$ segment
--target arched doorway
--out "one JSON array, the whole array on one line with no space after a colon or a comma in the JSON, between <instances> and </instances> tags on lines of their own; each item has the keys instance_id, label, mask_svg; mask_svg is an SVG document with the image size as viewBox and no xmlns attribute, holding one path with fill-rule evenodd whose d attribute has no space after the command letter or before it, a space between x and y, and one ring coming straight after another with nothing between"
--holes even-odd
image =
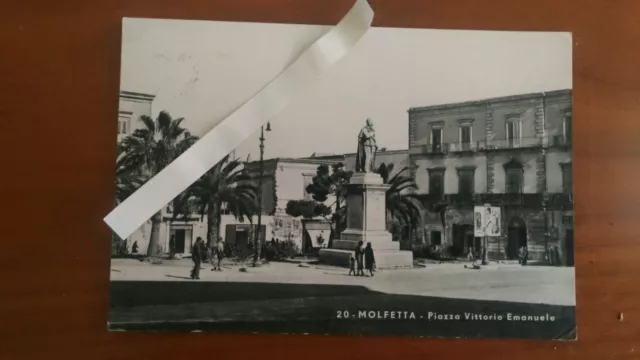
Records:
<instances>
[{"instance_id":1,"label":"arched doorway","mask_svg":"<svg viewBox=\"0 0 640 360\"><path fill-rule=\"evenodd\" d=\"M525 221L518 217L513 217L508 225L508 233L507 256L508 259L518 259L518 249L523 246L527 246L527 231Z\"/></svg>"}]
</instances>

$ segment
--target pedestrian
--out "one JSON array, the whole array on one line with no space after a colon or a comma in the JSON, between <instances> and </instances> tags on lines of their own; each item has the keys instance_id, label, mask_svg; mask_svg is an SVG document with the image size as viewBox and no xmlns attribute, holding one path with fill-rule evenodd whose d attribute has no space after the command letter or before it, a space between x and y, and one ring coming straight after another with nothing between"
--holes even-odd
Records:
<instances>
[{"instance_id":1,"label":"pedestrian","mask_svg":"<svg viewBox=\"0 0 640 360\"><path fill-rule=\"evenodd\" d=\"M374 252L373 250L370 242L368 242L364 251L365 265L366 269L369 270L370 276L373 277L374 275L375 263Z\"/></svg>"},{"instance_id":2,"label":"pedestrian","mask_svg":"<svg viewBox=\"0 0 640 360\"><path fill-rule=\"evenodd\" d=\"M468 247L467 260L471 262L474 262L475 258L474 260L473 248L472 247Z\"/></svg>"},{"instance_id":3,"label":"pedestrian","mask_svg":"<svg viewBox=\"0 0 640 360\"><path fill-rule=\"evenodd\" d=\"M355 259L353 255L350 255L349 261L349 265L350 269L348 275L350 276L353 275L351 274L356 275L355 266Z\"/></svg>"},{"instance_id":4,"label":"pedestrian","mask_svg":"<svg viewBox=\"0 0 640 360\"><path fill-rule=\"evenodd\" d=\"M355 250L355 257L357 265L357 269L356 276L365 276L364 272L363 255L364 257L363 241L359 241Z\"/></svg>"},{"instance_id":5,"label":"pedestrian","mask_svg":"<svg viewBox=\"0 0 640 360\"><path fill-rule=\"evenodd\" d=\"M200 280L199 275L201 262L203 257L203 241L201 237L197 237L196 241L193 246L192 251L192 259L194 263L194 266L191 272L191 278L195 280L195 279Z\"/></svg>"},{"instance_id":6,"label":"pedestrian","mask_svg":"<svg viewBox=\"0 0 640 360\"><path fill-rule=\"evenodd\" d=\"M134 241L133 245L132 246L132 254L137 254L138 252L138 246L137 241Z\"/></svg>"},{"instance_id":7,"label":"pedestrian","mask_svg":"<svg viewBox=\"0 0 640 360\"><path fill-rule=\"evenodd\" d=\"M170 238L169 245L170 255L170 259L172 259L174 258L175 250L175 237L172 235Z\"/></svg>"},{"instance_id":8,"label":"pedestrian","mask_svg":"<svg viewBox=\"0 0 640 360\"><path fill-rule=\"evenodd\" d=\"M528 251L526 246L522 246L519 250L519 263L523 266L527 265L528 255Z\"/></svg>"},{"instance_id":9,"label":"pedestrian","mask_svg":"<svg viewBox=\"0 0 640 360\"><path fill-rule=\"evenodd\" d=\"M215 263L212 271L222 271L221 266L221 262L224 256L224 245L221 239L220 238L216 245L215 251L215 255L217 260L217 266Z\"/></svg>"},{"instance_id":10,"label":"pedestrian","mask_svg":"<svg viewBox=\"0 0 640 360\"><path fill-rule=\"evenodd\" d=\"M556 265L554 263L555 257L553 253L553 249L551 245L549 245L551 244L547 245L546 258L548 265L552 266Z\"/></svg>"}]
</instances>

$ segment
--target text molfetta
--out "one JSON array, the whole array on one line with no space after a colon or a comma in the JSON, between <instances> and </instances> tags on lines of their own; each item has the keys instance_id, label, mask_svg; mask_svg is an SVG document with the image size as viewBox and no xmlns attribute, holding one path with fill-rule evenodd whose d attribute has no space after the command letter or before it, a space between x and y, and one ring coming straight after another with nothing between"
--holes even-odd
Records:
<instances>
[{"instance_id":1,"label":"text molfetta","mask_svg":"<svg viewBox=\"0 0 640 360\"><path fill-rule=\"evenodd\" d=\"M424 313L402 310L360 310L354 311L342 310L337 312L336 318L341 319L363 319L386 320L416 320L439 321L511 321L534 322L551 322L556 321L556 317L548 313L532 315L530 314L504 313L474 313L470 312L458 313L441 313L428 311Z\"/></svg>"}]
</instances>

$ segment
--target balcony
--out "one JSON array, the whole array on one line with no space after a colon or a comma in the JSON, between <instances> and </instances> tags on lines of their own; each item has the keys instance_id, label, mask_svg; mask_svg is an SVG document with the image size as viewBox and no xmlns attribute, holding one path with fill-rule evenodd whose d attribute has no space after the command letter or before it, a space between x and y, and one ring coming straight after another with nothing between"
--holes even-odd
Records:
<instances>
[{"instance_id":1,"label":"balcony","mask_svg":"<svg viewBox=\"0 0 640 360\"><path fill-rule=\"evenodd\" d=\"M425 141L418 141L411 144L411 148L409 152L411 154L419 154L440 155L444 155L449 152L450 144L445 143L437 144L430 144Z\"/></svg>"},{"instance_id":2,"label":"balcony","mask_svg":"<svg viewBox=\"0 0 640 360\"><path fill-rule=\"evenodd\" d=\"M514 149L525 148L530 148L541 147L543 142L543 137L524 137L526 138L502 139L497 139L485 140L481 147L486 150Z\"/></svg>"},{"instance_id":3,"label":"balcony","mask_svg":"<svg viewBox=\"0 0 640 360\"><path fill-rule=\"evenodd\" d=\"M452 152L473 152L477 151L479 147L477 143L470 142L468 143L451 143L450 146L449 151Z\"/></svg>"},{"instance_id":4,"label":"balcony","mask_svg":"<svg viewBox=\"0 0 640 360\"><path fill-rule=\"evenodd\" d=\"M419 194L418 197L426 206L444 205L453 207L470 208L474 206L480 206L484 204L491 204L494 206L505 206L529 208L542 210L546 202L547 210L566 210L568 211L573 209L573 198L572 194L558 193L548 194L547 200L545 200L545 195L541 193L512 194L500 193L486 194L488 193L476 194L470 194L446 194L442 195L436 194Z\"/></svg>"},{"instance_id":5,"label":"balcony","mask_svg":"<svg viewBox=\"0 0 640 360\"><path fill-rule=\"evenodd\" d=\"M411 143L410 149L409 153L413 155L445 155L451 153L477 152L503 150L516 149L538 148L542 147L546 137L522 137L524 138L506 139L500 139L482 140L475 142L465 143L455 142L451 143L433 144L428 143L428 140L419 141L415 141ZM571 139L562 135L556 135L551 138L551 145L571 147Z\"/></svg>"}]
</instances>

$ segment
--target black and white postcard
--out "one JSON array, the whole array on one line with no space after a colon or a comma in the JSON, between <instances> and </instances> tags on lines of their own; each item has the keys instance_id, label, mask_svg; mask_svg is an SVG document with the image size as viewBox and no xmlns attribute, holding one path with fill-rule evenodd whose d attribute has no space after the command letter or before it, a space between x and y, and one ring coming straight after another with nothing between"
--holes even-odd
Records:
<instances>
[{"instance_id":1,"label":"black and white postcard","mask_svg":"<svg viewBox=\"0 0 640 360\"><path fill-rule=\"evenodd\" d=\"M127 238L112 237L109 329L116 331L210 331L214 332L516 338L576 340L572 170L572 37L567 33L371 28L354 48L285 109ZM121 203L283 70L301 47L307 46L328 30L328 26L145 19L123 20L121 78L117 141L116 204Z\"/></svg>"}]
</instances>

